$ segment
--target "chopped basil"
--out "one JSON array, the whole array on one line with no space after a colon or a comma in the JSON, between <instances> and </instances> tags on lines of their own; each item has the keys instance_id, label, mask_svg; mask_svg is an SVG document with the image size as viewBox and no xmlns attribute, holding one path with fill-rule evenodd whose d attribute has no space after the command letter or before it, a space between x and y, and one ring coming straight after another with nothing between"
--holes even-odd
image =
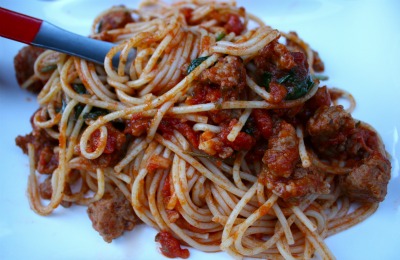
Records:
<instances>
[{"instance_id":1,"label":"chopped basil","mask_svg":"<svg viewBox=\"0 0 400 260\"><path fill-rule=\"evenodd\" d=\"M90 119L95 120L100 116L102 116L108 114L109 112L108 110L99 108L94 108L93 110L89 112L84 114L83 117L85 120Z\"/></svg>"},{"instance_id":2,"label":"chopped basil","mask_svg":"<svg viewBox=\"0 0 400 260\"><path fill-rule=\"evenodd\" d=\"M317 74L313 74L312 77L313 79L317 79L321 81L325 81L329 79L329 77L325 75L318 74L317 76Z\"/></svg>"},{"instance_id":3,"label":"chopped basil","mask_svg":"<svg viewBox=\"0 0 400 260\"><path fill-rule=\"evenodd\" d=\"M272 78L272 74L271 74L267 72L265 73L263 73L261 79L261 83L260 85L264 87L268 92L269 90L269 86L271 82Z\"/></svg>"},{"instance_id":4,"label":"chopped basil","mask_svg":"<svg viewBox=\"0 0 400 260\"><path fill-rule=\"evenodd\" d=\"M286 96L287 101L288 100L292 100L297 99L303 96L313 87L314 83L310 75L309 77L308 75L307 79L301 82L291 82L294 83L294 87L288 87L288 92Z\"/></svg>"},{"instance_id":5,"label":"chopped basil","mask_svg":"<svg viewBox=\"0 0 400 260\"><path fill-rule=\"evenodd\" d=\"M255 123L248 123L252 121L247 121L242 131L247 134L251 136L254 136L257 130L254 124Z\"/></svg>"},{"instance_id":6,"label":"chopped basil","mask_svg":"<svg viewBox=\"0 0 400 260\"><path fill-rule=\"evenodd\" d=\"M283 84L287 90L286 100L292 100L297 99L303 96L311 89L314 84L313 78L309 75L303 80L300 79L296 76L295 71L291 70L285 75L275 81L279 84Z\"/></svg>"},{"instance_id":7,"label":"chopped basil","mask_svg":"<svg viewBox=\"0 0 400 260\"><path fill-rule=\"evenodd\" d=\"M222 104L223 100L224 99L220 98L215 102L214 101L215 107L217 110L221 110L222 108Z\"/></svg>"},{"instance_id":8,"label":"chopped basil","mask_svg":"<svg viewBox=\"0 0 400 260\"><path fill-rule=\"evenodd\" d=\"M58 67L57 66L56 64L50 64L52 65L48 65L42 68L41 69L40 71L44 73L46 73L54 70Z\"/></svg>"},{"instance_id":9,"label":"chopped basil","mask_svg":"<svg viewBox=\"0 0 400 260\"><path fill-rule=\"evenodd\" d=\"M216 41L220 41L221 40L226 36L225 33L222 32L220 33L216 36Z\"/></svg>"},{"instance_id":10,"label":"chopped basil","mask_svg":"<svg viewBox=\"0 0 400 260\"><path fill-rule=\"evenodd\" d=\"M87 94L87 92L85 86L82 84L74 84L72 85L74 90L79 94Z\"/></svg>"},{"instance_id":11,"label":"chopped basil","mask_svg":"<svg viewBox=\"0 0 400 260\"><path fill-rule=\"evenodd\" d=\"M84 105L80 103L79 104L75 106L74 111L74 120L77 120L82 112L85 106L86 105Z\"/></svg>"},{"instance_id":12,"label":"chopped basil","mask_svg":"<svg viewBox=\"0 0 400 260\"><path fill-rule=\"evenodd\" d=\"M191 62L187 70L187 74L189 74L204 61L210 56L206 56L204 57L200 57L193 60Z\"/></svg>"},{"instance_id":13,"label":"chopped basil","mask_svg":"<svg viewBox=\"0 0 400 260\"><path fill-rule=\"evenodd\" d=\"M202 157L211 159L213 157L207 154L195 152L188 151L184 151L183 153L194 157Z\"/></svg>"},{"instance_id":14,"label":"chopped basil","mask_svg":"<svg viewBox=\"0 0 400 260\"><path fill-rule=\"evenodd\" d=\"M291 74L288 74L278 79L277 82L280 84L282 84L289 80L292 76Z\"/></svg>"},{"instance_id":15,"label":"chopped basil","mask_svg":"<svg viewBox=\"0 0 400 260\"><path fill-rule=\"evenodd\" d=\"M59 107L55 109L57 113L62 113L65 109L65 108L67 105L66 101L63 99L62 98L62 103L61 107Z\"/></svg>"},{"instance_id":16,"label":"chopped basil","mask_svg":"<svg viewBox=\"0 0 400 260\"><path fill-rule=\"evenodd\" d=\"M100 21L97 26L96 31L96 33L100 33L102 29L103 24L103 20L100 20Z\"/></svg>"}]
</instances>

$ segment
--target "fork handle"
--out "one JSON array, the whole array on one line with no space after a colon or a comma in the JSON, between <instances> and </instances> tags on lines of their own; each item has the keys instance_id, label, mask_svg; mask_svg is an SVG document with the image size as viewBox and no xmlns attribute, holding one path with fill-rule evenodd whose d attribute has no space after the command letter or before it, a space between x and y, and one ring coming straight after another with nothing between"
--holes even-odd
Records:
<instances>
[{"instance_id":1,"label":"fork handle","mask_svg":"<svg viewBox=\"0 0 400 260\"><path fill-rule=\"evenodd\" d=\"M6 9L0 7L0 15L1 19L0 26L0 36L21 42L28 44L31 44L34 40L42 25L43 21L37 18L32 17L22 14Z\"/></svg>"},{"instance_id":2,"label":"fork handle","mask_svg":"<svg viewBox=\"0 0 400 260\"><path fill-rule=\"evenodd\" d=\"M101 41L82 36L62 29L52 24L37 18L32 17L9 10L0 7L0 36L2 36L17 41L43 48L57 51L82 58L99 64L103 64L106 55L115 44L108 42ZM118 58L116 55L113 59L113 64L118 66Z\"/></svg>"}]
</instances>

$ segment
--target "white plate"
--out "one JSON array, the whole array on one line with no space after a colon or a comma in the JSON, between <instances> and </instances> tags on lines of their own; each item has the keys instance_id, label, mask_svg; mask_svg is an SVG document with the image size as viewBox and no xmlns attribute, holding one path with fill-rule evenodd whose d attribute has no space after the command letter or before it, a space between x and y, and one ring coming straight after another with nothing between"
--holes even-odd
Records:
<instances>
[{"instance_id":1,"label":"white plate","mask_svg":"<svg viewBox=\"0 0 400 260\"><path fill-rule=\"evenodd\" d=\"M358 103L354 116L373 125L382 136L387 149L392 156L392 176L387 197L373 216L357 226L325 240L338 259L399 259L400 217L399 139L400 121L399 95L400 91L400 35L399 31L400 19L398 13L400 6L399 1L322 1L318 0L298 1L259 1L245 2L246 9L263 18L268 24L283 31L295 30L319 52L326 65L326 74L330 78L327 85L346 89L354 95ZM31 129L29 118L38 107L33 95L19 89L14 76L13 58L22 45L5 39L0 38L0 160L1 164L0 199L1 210L0 219L0 259L7 259L155 259L163 259L154 241L156 231L142 225L109 244L105 243L101 237L92 228L84 207L74 206L69 209L59 208L51 215L47 217L38 216L30 210L26 195L26 188L28 172L28 159L15 144L14 140L17 135L30 133ZM133 7L137 6L137 1L93 0L28 1L18 0L10 1L0 0L0 6L18 11L44 19L66 29L85 35L89 34L90 23L98 13L113 5L124 4ZM207 254L190 249L192 259L231 259L225 253ZM7 25L0 20L1 26Z\"/></svg>"}]
</instances>

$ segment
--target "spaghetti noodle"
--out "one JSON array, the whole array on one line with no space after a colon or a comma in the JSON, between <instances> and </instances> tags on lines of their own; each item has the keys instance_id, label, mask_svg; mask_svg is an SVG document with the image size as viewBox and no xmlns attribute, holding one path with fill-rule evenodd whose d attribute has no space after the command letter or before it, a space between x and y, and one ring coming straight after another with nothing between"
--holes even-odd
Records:
<instances>
[{"instance_id":1,"label":"spaghetti noodle","mask_svg":"<svg viewBox=\"0 0 400 260\"><path fill-rule=\"evenodd\" d=\"M356 103L349 93L322 87L315 73L324 70L317 53L294 33L283 33L268 26L260 19L232 3L200 1L167 4L157 1L144 1L138 9L115 7L99 15L94 22L92 37L117 43L105 57L104 67L73 57L51 51L44 51L35 62L33 78L46 82L38 97L40 108L32 117L33 133L17 139L17 143L29 154L31 169L28 192L32 210L41 215L48 215L62 203L88 205L93 225L108 242L131 229L136 218L161 232L156 238L170 256L188 257L188 252L179 249L179 242L205 252L224 251L235 257L281 258L290 259L301 257L308 259L317 254L326 260L335 258L322 239L357 224L373 213L386 195L386 187L390 177L390 165L383 144L375 130L366 124L352 118L350 113ZM123 214L110 206L105 214L120 223L121 229L107 233L93 214L101 203L119 196L130 203ZM349 98L351 105L348 112L335 102L340 97ZM38 183L36 171L49 175L46 185ZM44 188L50 189L49 204L42 204ZM119 54L119 66L113 66L112 59ZM370 179L380 175L378 183L371 184Z\"/></svg>"}]
</instances>

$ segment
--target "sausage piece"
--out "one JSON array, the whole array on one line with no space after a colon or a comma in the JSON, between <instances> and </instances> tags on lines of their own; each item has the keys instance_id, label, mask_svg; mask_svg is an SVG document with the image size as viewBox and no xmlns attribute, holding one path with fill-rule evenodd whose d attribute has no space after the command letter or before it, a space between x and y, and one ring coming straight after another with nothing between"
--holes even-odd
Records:
<instances>
[{"instance_id":1,"label":"sausage piece","mask_svg":"<svg viewBox=\"0 0 400 260\"><path fill-rule=\"evenodd\" d=\"M340 182L342 190L354 201L363 202L379 202L383 201L387 193L387 187L390 177L391 166L388 160L378 152L373 152L369 157L365 158L360 166L356 167L347 175L342 177Z\"/></svg>"},{"instance_id":2,"label":"sausage piece","mask_svg":"<svg viewBox=\"0 0 400 260\"><path fill-rule=\"evenodd\" d=\"M103 238L106 242L110 243L114 239L122 235L124 231L128 231L132 230L139 221L133 210L133 209L130 203L120 191L116 190L114 194L106 193L103 198L93 203L89 204L87 211L93 227Z\"/></svg>"},{"instance_id":3,"label":"sausage piece","mask_svg":"<svg viewBox=\"0 0 400 260\"><path fill-rule=\"evenodd\" d=\"M14 65L16 76L17 81L20 86L34 74L34 64L38 56L45 51L44 49L32 46L27 46L22 48L14 58ZM33 83L27 87L27 90L36 93L40 92L44 85L43 81L38 80Z\"/></svg>"},{"instance_id":4,"label":"sausage piece","mask_svg":"<svg viewBox=\"0 0 400 260\"><path fill-rule=\"evenodd\" d=\"M123 28L126 24L134 22L133 18L128 10L119 10L112 12L108 13L101 18L98 25L98 29L97 29L99 33L114 29Z\"/></svg>"},{"instance_id":5,"label":"sausage piece","mask_svg":"<svg viewBox=\"0 0 400 260\"><path fill-rule=\"evenodd\" d=\"M328 107L326 106L319 108L307 123L307 130L310 136L313 147L318 153L324 157L336 157L344 153L346 146L346 142L349 136L355 127L355 122L351 115L343 109L342 105Z\"/></svg>"},{"instance_id":6,"label":"sausage piece","mask_svg":"<svg viewBox=\"0 0 400 260\"><path fill-rule=\"evenodd\" d=\"M273 175L287 178L292 174L296 165L300 158L299 155L298 146L299 142L294 127L290 124L284 121L279 121L274 129L272 137L269 139L268 148L265 153L263 159L263 163L266 164Z\"/></svg>"}]
</instances>

